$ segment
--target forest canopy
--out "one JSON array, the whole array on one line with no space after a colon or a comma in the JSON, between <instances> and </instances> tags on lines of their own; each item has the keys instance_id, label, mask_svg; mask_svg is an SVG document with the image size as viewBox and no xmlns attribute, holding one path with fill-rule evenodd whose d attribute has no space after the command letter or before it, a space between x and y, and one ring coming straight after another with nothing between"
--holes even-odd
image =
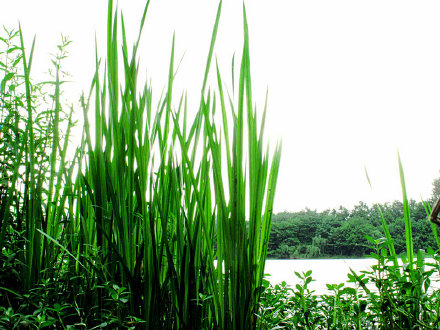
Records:
<instances>
[{"instance_id":1,"label":"forest canopy","mask_svg":"<svg viewBox=\"0 0 440 330\"><path fill-rule=\"evenodd\" d=\"M268 258L280 259L301 258L362 257L372 252L372 244L365 238L366 234L374 239L385 237L381 223L381 211L388 226L398 255L406 251L403 203L398 200L391 203L369 205L360 201L354 208L350 210L341 206L337 209L327 210L320 212L308 209L298 212L283 212L274 215L272 225L268 249ZM409 203L411 217L414 247L415 252L421 249L426 251L430 247L437 251L437 246L423 202L417 202L411 199ZM435 199L437 187L440 180L434 180L433 196L430 201L431 205Z\"/></svg>"}]
</instances>

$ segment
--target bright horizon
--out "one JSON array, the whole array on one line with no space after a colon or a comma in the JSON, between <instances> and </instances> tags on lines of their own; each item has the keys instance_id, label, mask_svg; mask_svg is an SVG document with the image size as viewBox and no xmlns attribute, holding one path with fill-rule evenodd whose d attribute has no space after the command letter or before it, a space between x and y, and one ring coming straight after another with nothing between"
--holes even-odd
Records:
<instances>
[{"instance_id":1,"label":"bright horizon","mask_svg":"<svg viewBox=\"0 0 440 330\"><path fill-rule=\"evenodd\" d=\"M254 101L258 111L262 112L267 88L269 92L266 135L273 150L278 139L282 138L283 148L274 211L298 211L306 207L321 210L343 206L349 208L361 201L371 204L401 200L401 194L397 155L398 150L404 167L408 196L418 201L431 197L432 181L440 175L440 153L436 151L440 118L440 35L440 2L380 1L296 1L281 0L270 2L246 1L246 8L250 32L251 62ZM67 86L70 102L75 102L82 90L88 91L94 71L94 42L96 33L101 58L105 56L107 1L17 0L1 4L0 20L7 29L17 28L20 20L28 49L36 33L36 46L31 75L37 81L50 66L49 53L55 53L62 32L71 38L70 55L64 66L72 75L73 82ZM159 96L166 83L172 37L176 33L176 65L184 54L176 81L176 92L186 89L192 104L198 104L205 62L218 2L202 0L152 0L141 42L140 63L153 83L153 92ZM233 0L224 0L215 52L226 86L231 89L231 60L234 52L239 63L242 44L242 2ZM146 0L119 0L119 8L123 10L130 44L137 36L137 29ZM365 167L373 187L371 191L365 175Z\"/></svg>"}]
</instances>

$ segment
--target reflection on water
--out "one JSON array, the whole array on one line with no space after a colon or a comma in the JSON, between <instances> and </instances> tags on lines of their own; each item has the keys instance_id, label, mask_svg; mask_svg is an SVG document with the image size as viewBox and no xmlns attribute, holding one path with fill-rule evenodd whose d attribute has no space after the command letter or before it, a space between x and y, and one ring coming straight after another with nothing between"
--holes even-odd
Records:
<instances>
[{"instance_id":1,"label":"reflection on water","mask_svg":"<svg viewBox=\"0 0 440 330\"><path fill-rule=\"evenodd\" d=\"M309 288L317 294L323 294L328 292L325 284L335 284L344 283L348 286L354 287L354 283L347 283L348 278L347 275L352 268L359 276L361 270L371 270L371 266L377 263L377 260L370 258L365 258L361 259L310 259L276 260L267 260L265 267L265 274L270 274L267 278L273 285L284 281L292 288L301 281L294 273L295 271L301 273L312 269L312 277L315 281L309 284ZM431 285L436 288L440 288L440 278L438 273L434 273L431 278ZM374 286L369 289L373 289Z\"/></svg>"}]
</instances>

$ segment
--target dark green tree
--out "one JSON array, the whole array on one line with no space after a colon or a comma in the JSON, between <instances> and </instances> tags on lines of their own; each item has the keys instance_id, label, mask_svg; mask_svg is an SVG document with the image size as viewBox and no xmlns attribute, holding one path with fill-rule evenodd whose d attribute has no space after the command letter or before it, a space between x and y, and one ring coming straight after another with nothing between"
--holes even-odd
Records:
<instances>
[{"instance_id":1,"label":"dark green tree","mask_svg":"<svg viewBox=\"0 0 440 330\"><path fill-rule=\"evenodd\" d=\"M432 194L430 200L431 206L435 203L440 196L440 177L435 179L434 179L432 183Z\"/></svg>"}]
</instances>

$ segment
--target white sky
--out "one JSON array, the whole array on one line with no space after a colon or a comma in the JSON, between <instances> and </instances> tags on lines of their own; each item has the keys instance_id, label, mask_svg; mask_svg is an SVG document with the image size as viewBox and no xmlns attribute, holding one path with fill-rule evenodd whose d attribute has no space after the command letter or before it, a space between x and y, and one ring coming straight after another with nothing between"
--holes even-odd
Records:
<instances>
[{"instance_id":1,"label":"white sky","mask_svg":"<svg viewBox=\"0 0 440 330\"><path fill-rule=\"evenodd\" d=\"M397 158L398 149L404 165L409 198L430 198L432 180L439 175L440 163L439 143L440 101L440 1L335 0L278 0L266 1L248 0L246 4L250 33L252 74L255 100L258 109L263 109L266 87L269 91L267 132L273 147L279 137L284 143L274 211L294 211L307 207L320 210L341 206L351 207L361 200L368 203L391 201L401 198ZM62 32L73 41L66 67L75 80L69 88L74 102L81 90L88 90L94 68L94 44L95 32L101 47L105 45L107 1L25 0L0 1L0 24L15 29L20 19L26 42L30 46L33 35L37 36L32 76L37 79L50 65L48 53L55 53ZM218 3L212 0L152 0L142 41L141 66L147 69L156 93L160 94L166 82L172 35L176 31L176 60L185 54L177 79L177 89L186 88L194 104L198 103L205 62ZM231 89L230 71L232 55L236 52L238 61L242 43L242 2L235 0L224 0L218 39L215 51L226 83ZM119 7L123 9L129 37L134 41L145 0L119 0ZM364 170L366 166L374 189L369 187Z\"/></svg>"}]
</instances>

